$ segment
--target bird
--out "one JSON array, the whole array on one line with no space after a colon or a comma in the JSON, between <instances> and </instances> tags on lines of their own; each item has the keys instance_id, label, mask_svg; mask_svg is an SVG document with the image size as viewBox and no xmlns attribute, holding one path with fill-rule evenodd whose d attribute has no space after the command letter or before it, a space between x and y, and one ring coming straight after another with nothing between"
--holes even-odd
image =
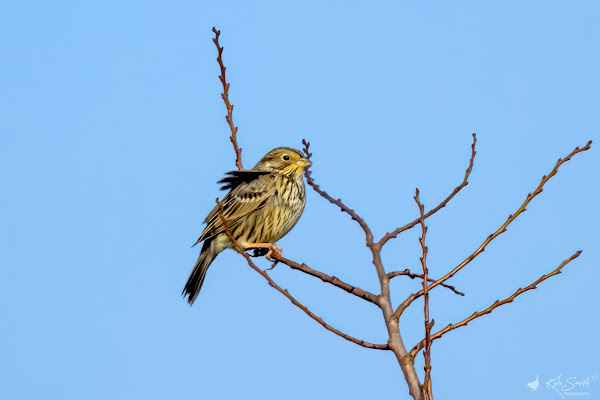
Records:
<instances>
[{"instance_id":1,"label":"bird","mask_svg":"<svg viewBox=\"0 0 600 400\"><path fill-rule=\"evenodd\" d=\"M274 244L282 238L295 226L302 214L306 203L306 194L302 172L313 163L300 151L289 147L279 147L269 151L251 170L239 170L228 172L224 178L216 183L223 183L221 190L229 190L221 202L224 217L232 235L243 250L256 249L255 253L268 248L267 258L273 251L281 252L280 248ZM203 242L199 256L184 288L182 294L191 307L198 295L205 279L209 266L221 252L234 246L228 236L217 205L212 210L205 219L206 226L194 246Z\"/></svg>"},{"instance_id":2,"label":"bird","mask_svg":"<svg viewBox=\"0 0 600 400\"><path fill-rule=\"evenodd\" d=\"M539 375L540 374L536 375L536 380L532 382L526 384L532 391L536 391L539 385Z\"/></svg>"}]
</instances>

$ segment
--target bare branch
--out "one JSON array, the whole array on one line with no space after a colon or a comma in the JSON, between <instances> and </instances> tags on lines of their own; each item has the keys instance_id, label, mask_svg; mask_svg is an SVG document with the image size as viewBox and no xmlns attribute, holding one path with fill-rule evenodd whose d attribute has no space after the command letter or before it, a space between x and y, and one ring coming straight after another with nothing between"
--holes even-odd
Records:
<instances>
[{"instance_id":1,"label":"bare branch","mask_svg":"<svg viewBox=\"0 0 600 400\"><path fill-rule=\"evenodd\" d=\"M437 286L443 286L462 296L465 294L445 282L452 277L484 251L487 245L505 231L510 224L524 211L532 199L541 193L546 182L556 174L559 167L577 153L589 150L591 141L582 148L577 147L564 159L559 159L554 168L527 197L524 202L515 213L510 215L499 229L487 237L479 247L462 262L441 278L436 280L430 277L427 265L428 248L426 244L427 225L425 220L445 207L469 182L475 159L477 138L474 132L471 148L471 156L462 182L438 205L426 213L417 189L414 198L419 208L419 217L407 224L383 235L379 241L374 241L373 233L364 219L339 199L335 199L317 185L312 177L312 171L307 167L304 172L307 182L318 194L347 214L359 224L365 235L366 244L372 255L372 262L377 272L381 290L377 295L344 282L337 278L316 270L306 265L285 258L271 247L267 255L275 261L274 266L279 262L286 264L291 268L315 277L362 299L377 305L381 310L389 337L386 344L375 344L363 341L334 328L293 297L289 292L278 285L269 275L266 270L259 268L245 251L262 246L272 246L264 243L246 244L244 250L233 235L224 214L223 206L217 197L217 211L225 231L235 250L245 258L249 266L262 275L271 286L326 329L347 340L366 348L392 351L397 359L407 382L410 395L416 400L433 400L431 378L431 346L434 341L450 331L466 325L471 321L492 312L495 308L511 302L522 293L537 288L538 284L554 275L560 274L563 267L580 255L581 251L577 252L563 262L554 270L524 288L520 288L510 296L503 300L497 300L485 310L474 313L460 322L450 324L436 333L431 334L434 321L429 314L429 292ZM419 240L423 252L420 258L423 274L413 273L408 269L386 273L381 256L381 250L386 243L403 232L413 228L420 223L422 231ZM424 318L425 336L412 350L407 351L400 332L399 319L406 308L420 296L424 297ZM236 154L236 167L242 171L243 167L241 156L242 151L237 142L237 128L233 122L233 106L229 100L229 91L230 85L226 80L226 69L222 58L223 48L219 43L220 31L213 27L214 41L218 51L217 59L220 69L220 80L224 89L221 95L227 110L226 119L231 131L230 139ZM412 294L394 310L391 299L389 282L392 278L402 275L422 279L422 289ZM415 357L422 349L425 362L425 377L422 385L415 368ZM306 158L311 159L310 142L303 139L303 150ZM256 250L254 256L260 255L260 250Z\"/></svg>"},{"instance_id":2,"label":"bare branch","mask_svg":"<svg viewBox=\"0 0 600 400\"><path fill-rule=\"evenodd\" d=\"M425 214L425 218L428 218L447 205L448 202L463 188L468 185L468 179L472 171L476 150L475 150L477 138L475 133L473 133L473 142L471 146L471 158L462 183L454 189L450 195L436 207ZM390 239L396 238L399 234L416 226L419 223L420 217L411 222L391 232L385 234L379 242L379 243L382 248Z\"/></svg>"},{"instance_id":3,"label":"bare branch","mask_svg":"<svg viewBox=\"0 0 600 400\"><path fill-rule=\"evenodd\" d=\"M336 200L323 190L316 184L311 176L311 172L308 168L304 170L307 182L317 193L333 204L339 207L341 211L349 214L353 220L357 221L365 233L366 245L371 251L373 257L372 261L377 273L381 288L381 292L378 298L378 305L381 309L388 331L389 337L387 349L392 350L398 360L409 388L410 395L415 399L422 400L422 387L415 369L413 362L402 362L406 352L399 329L398 321L392 321L390 317L394 313L391 303L389 287L389 279L386 273L380 256L381 248L380 243L373 243L373 235L367 223L353 210L348 207L339 199ZM310 143L303 139L303 150L306 158L310 159L313 154L309 151Z\"/></svg>"},{"instance_id":4,"label":"bare branch","mask_svg":"<svg viewBox=\"0 0 600 400\"><path fill-rule=\"evenodd\" d=\"M433 400L431 384L431 378L430 374L431 370L431 339L430 334L434 321L429 319L429 309L428 278L428 270L426 260L428 252L428 248L425 243L427 228L425 224L424 205L420 203L418 187L414 198L420 211L420 223L422 230L422 234L419 240L422 250L422 255L420 259L423 271L423 280L422 280L424 295L424 314L425 336L425 341L423 354L425 366L424 364L425 375L423 383L423 395L426 399Z\"/></svg>"},{"instance_id":5,"label":"bare branch","mask_svg":"<svg viewBox=\"0 0 600 400\"><path fill-rule=\"evenodd\" d=\"M369 248L373 243L373 235L368 225L355 211L347 206L338 198L337 200L332 197L326 192L320 189L320 186L316 184L311 176L311 172L309 168L305 168L304 173L308 183L319 195L340 208L342 212L348 213L354 221L355 221L359 224L365 233L366 239L366 244ZM303 150L307 159L312 158L312 153L309 152L310 143L303 138L302 142L304 146Z\"/></svg>"},{"instance_id":6,"label":"bare branch","mask_svg":"<svg viewBox=\"0 0 600 400\"><path fill-rule=\"evenodd\" d=\"M237 132L238 128L234 125L232 118L232 114L234 106L230 103L228 96L228 92L230 84L226 82L225 71L226 73L226 68L223 63L222 58L223 47L220 47L219 42L220 31L213 27L212 30L216 36L213 39L218 51L218 55L217 60L219 64L221 74L219 78L223 86L223 92L221 96L226 106L227 111L226 120L228 122L231 132L230 140L234 148L236 155L236 165L239 170L243 169L241 157L242 149L238 146L237 139Z\"/></svg>"},{"instance_id":7,"label":"bare branch","mask_svg":"<svg viewBox=\"0 0 600 400\"><path fill-rule=\"evenodd\" d=\"M244 252L235 239L232 234L229 226L224 215L223 206L217 197L216 201L219 206L219 215L224 226L226 234L234 245L234 249L246 259L249 266L264 277L270 285L290 300L292 303L303 311L313 319L321 324L326 329L349 341L367 348L382 350L388 350L389 346L386 344L374 344L353 337L344 333L328 324L320 317L315 314L293 297L286 289L282 289L278 284L274 282L268 274L254 264L249 255Z\"/></svg>"},{"instance_id":8,"label":"bare branch","mask_svg":"<svg viewBox=\"0 0 600 400\"><path fill-rule=\"evenodd\" d=\"M543 187L557 172L560 166L568 161L575 155L579 153L590 149L592 141L589 141L583 148L577 147L563 159L559 158L556 164L547 176L545 175L537 187L533 192L528 194L524 202L515 213L510 215L502 226L492 234L488 236L482 244L470 255L462 262L444 276L428 286L428 290L431 290L453 276L485 250L488 244L502 233L506 231L508 226L522 213L526 210L527 205L538 195L543 192ZM424 291L422 290L417 293L411 295L398 307L393 316L398 318L405 309L416 299L423 295Z\"/></svg>"},{"instance_id":9,"label":"bare branch","mask_svg":"<svg viewBox=\"0 0 600 400\"><path fill-rule=\"evenodd\" d=\"M294 261L288 259L274 252L271 257L277 261L281 262L293 269L300 271L318 278L325 282L333 285L343 290L360 298L368 301L378 306L378 296L362 289L351 285L342 281L338 278L334 276L330 276L326 274L311 268L304 263L300 264Z\"/></svg>"},{"instance_id":10,"label":"bare branch","mask_svg":"<svg viewBox=\"0 0 600 400\"><path fill-rule=\"evenodd\" d=\"M407 276L412 279L418 278L423 279L425 275L421 274L413 273L408 269L406 269L402 271L394 271L387 273L388 279L392 280L391 279L398 276ZM455 293L461 296L466 296L463 292L458 291L454 286L443 283L439 284L451 290ZM428 277L426 279L430 282L435 282L438 280Z\"/></svg>"},{"instance_id":11,"label":"bare branch","mask_svg":"<svg viewBox=\"0 0 600 400\"><path fill-rule=\"evenodd\" d=\"M441 338L442 336L450 331L466 325L473 320L484 315L491 313L496 308L505 304L510 303L518 296L523 293L530 290L536 289L538 284L551 277L560 274L562 268L575 259L583 252L579 250L570 257L562 262L556 269L549 273L542 276L534 282L524 288L520 288L510 296L502 300L497 300L491 305L483 311L475 312L470 316L459 322L454 324L450 324L441 330L430 336L432 341ZM415 357L418 352L425 347L425 340L421 340L407 355L407 357Z\"/></svg>"}]
</instances>

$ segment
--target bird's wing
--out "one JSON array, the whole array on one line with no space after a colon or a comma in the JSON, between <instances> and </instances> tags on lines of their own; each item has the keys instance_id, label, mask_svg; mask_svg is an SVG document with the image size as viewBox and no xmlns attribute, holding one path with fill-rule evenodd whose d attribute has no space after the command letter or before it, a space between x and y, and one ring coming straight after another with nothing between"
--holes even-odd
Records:
<instances>
[{"instance_id":1,"label":"bird's wing","mask_svg":"<svg viewBox=\"0 0 600 400\"><path fill-rule=\"evenodd\" d=\"M221 202L224 216L232 232L236 228L243 218L260 209L273 199L276 192L275 175L270 173L264 174L260 173L255 179L246 181L236 182L236 186L225 196ZM219 208L217 204L204 221L207 225L195 245L202 241L213 237L225 231L222 221L219 215Z\"/></svg>"},{"instance_id":2,"label":"bird's wing","mask_svg":"<svg viewBox=\"0 0 600 400\"><path fill-rule=\"evenodd\" d=\"M234 189L243 183L248 183L253 181L263 175L270 174L269 171L240 170L239 170L234 170L226 173L227 176L216 183L222 183L226 184L219 189L223 190Z\"/></svg>"}]
</instances>

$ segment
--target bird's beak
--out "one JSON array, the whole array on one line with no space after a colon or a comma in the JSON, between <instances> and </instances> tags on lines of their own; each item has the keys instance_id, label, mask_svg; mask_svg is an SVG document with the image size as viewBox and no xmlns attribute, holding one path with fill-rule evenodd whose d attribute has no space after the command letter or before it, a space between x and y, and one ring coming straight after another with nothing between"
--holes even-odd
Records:
<instances>
[{"instance_id":1,"label":"bird's beak","mask_svg":"<svg viewBox=\"0 0 600 400\"><path fill-rule=\"evenodd\" d=\"M304 168L312 165L312 162L309 160L305 158L301 158L295 163L298 165Z\"/></svg>"}]
</instances>

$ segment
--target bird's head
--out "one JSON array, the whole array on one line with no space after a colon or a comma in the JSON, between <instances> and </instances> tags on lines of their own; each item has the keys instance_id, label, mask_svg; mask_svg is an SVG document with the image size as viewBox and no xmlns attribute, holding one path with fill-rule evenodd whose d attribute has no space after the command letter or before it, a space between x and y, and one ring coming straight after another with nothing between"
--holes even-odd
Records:
<instances>
[{"instance_id":1,"label":"bird's head","mask_svg":"<svg viewBox=\"0 0 600 400\"><path fill-rule=\"evenodd\" d=\"M301 151L287 147L280 147L270 151L256 164L253 170L271 171L281 173L285 175L294 175L298 176L302 174L304 169L312 164L307 158L305 158Z\"/></svg>"}]
</instances>

